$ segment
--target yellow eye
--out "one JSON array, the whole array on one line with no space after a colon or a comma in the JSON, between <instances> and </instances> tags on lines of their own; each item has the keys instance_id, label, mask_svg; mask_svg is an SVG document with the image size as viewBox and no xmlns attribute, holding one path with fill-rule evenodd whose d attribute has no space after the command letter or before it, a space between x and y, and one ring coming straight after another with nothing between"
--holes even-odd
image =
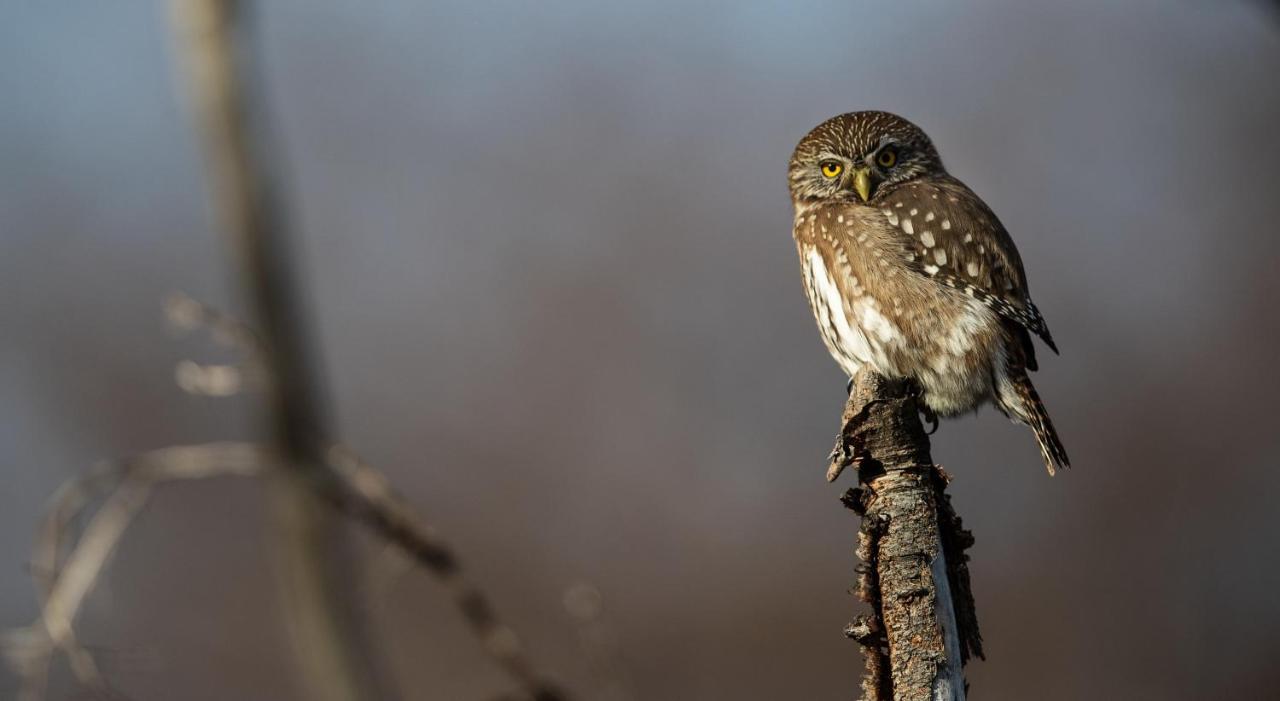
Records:
<instances>
[{"instance_id":1,"label":"yellow eye","mask_svg":"<svg viewBox=\"0 0 1280 701\"><path fill-rule=\"evenodd\" d=\"M828 161L821 164L821 170L824 176L828 178L834 178L840 175L843 170L843 166L841 163L833 161Z\"/></svg>"},{"instance_id":2,"label":"yellow eye","mask_svg":"<svg viewBox=\"0 0 1280 701\"><path fill-rule=\"evenodd\" d=\"M890 168L894 166L897 160L897 155L895 149L888 147L881 150L876 159L877 164L883 168Z\"/></svg>"}]
</instances>

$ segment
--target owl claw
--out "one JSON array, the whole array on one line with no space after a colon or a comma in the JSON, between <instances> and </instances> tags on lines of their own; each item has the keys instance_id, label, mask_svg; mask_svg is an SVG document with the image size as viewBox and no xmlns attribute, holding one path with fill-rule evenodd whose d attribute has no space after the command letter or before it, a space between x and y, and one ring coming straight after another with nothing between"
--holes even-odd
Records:
<instances>
[{"instance_id":1,"label":"owl claw","mask_svg":"<svg viewBox=\"0 0 1280 701\"><path fill-rule=\"evenodd\" d=\"M937 413L925 406L922 405L918 407L926 422L930 424L930 428L926 431L926 435L932 435L939 429L939 421Z\"/></svg>"},{"instance_id":2,"label":"owl claw","mask_svg":"<svg viewBox=\"0 0 1280 701\"><path fill-rule=\"evenodd\" d=\"M924 390L921 384L916 380L912 380L910 384L910 393L912 398L916 400L918 409L930 427L925 435L933 435L937 430L939 426L939 420L937 414L923 403Z\"/></svg>"}]
</instances>

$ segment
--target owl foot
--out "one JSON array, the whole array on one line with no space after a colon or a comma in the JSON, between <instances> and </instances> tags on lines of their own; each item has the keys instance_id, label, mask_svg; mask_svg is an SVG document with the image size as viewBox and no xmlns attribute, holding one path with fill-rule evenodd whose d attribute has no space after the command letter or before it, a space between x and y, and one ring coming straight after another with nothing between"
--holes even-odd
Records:
<instances>
[{"instance_id":1,"label":"owl foot","mask_svg":"<svg viewBox=\"0 0 1280 701\"><path fill-rule=\"evenodd\" d=\"M918 410L930 427L926 432L926 435L933 435L939 427L939 419L936 413L923 403L924 389L917 380L911 380L910 385L910 394L916 401Z\"/></svg>"},{"instance_id":2,"label":"owl foot","mask_svg":"<svg viewBox=\"0 0 1280 701\"><path fill-rule=\"evenodd\" d=\"M939 419L937 413L925 406L921 405L918 408L925 420L929 424L929 428L926 432L926 435L933 435L939 427Z\"/></svg>"}]
</instances>

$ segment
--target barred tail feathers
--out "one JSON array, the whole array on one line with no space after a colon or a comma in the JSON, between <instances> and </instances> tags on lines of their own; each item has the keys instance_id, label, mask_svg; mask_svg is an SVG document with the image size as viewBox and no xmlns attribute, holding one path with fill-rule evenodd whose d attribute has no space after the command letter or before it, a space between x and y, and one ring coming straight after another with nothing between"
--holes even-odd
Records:
<instances>
[{"instance_id":1,"label":"barred tail feathers","mask_svg":"<svg viewBox=\"0 0 1280 701\"><path fill-rule=\"evenodd\" d=\"M1058 469L1070 467L1069 459L1045 407L1029 378L1023 373L1020 377L1008 378L1008 388L1015 397L1008 397L1009 392L1002 392L1002 407L1011 417L1032 428L1048 472L1052 477ZM1010 407L1008 399L1015 399L1016 404Z\"/></svg>"}]
</instances>

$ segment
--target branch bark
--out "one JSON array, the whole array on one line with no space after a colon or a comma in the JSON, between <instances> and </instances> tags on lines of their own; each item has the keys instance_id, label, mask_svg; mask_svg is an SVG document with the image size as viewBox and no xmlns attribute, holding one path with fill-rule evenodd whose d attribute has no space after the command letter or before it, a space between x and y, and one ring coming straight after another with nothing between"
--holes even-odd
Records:
<instances>
[{"instance_id":1,"label":"branch bark","mask_svg":"<svg viewBox=\"0 0 1280 701\"><path fill-rule=\"evenodd\" d=\"M866 669L863 680L864 701L963 701L967 692L962 670L971 653L982 656L964 550L972 544L972 538L961 526L944 491L949 477L931 461L928 438L921 425L913 385L909 380L891 380L864 370L855 377L843 417L842 429L827 477L833 481L846 466L856 466L861 486L845 493L843 503L863 517L856 551L865 564L859 567L856 594L873 607L871 615L859 617L846 628L846 635L862 643Z\"/></svg>"}]
</instances>

